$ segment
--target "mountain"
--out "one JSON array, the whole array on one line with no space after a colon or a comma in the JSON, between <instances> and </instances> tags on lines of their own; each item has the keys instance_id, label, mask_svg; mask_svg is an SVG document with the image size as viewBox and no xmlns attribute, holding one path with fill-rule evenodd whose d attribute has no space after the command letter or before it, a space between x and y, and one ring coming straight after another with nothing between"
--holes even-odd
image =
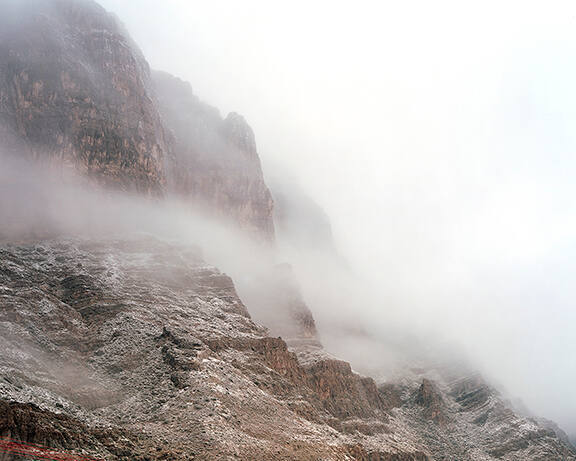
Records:
<instances>
[{"instance_id":1,"label":"mountain","mask_svg":"<svg viewBox=\"0 0 576 461\"><path fill-rule=\"evenodd\" d=\"M1 436L106 460L128 459L363 460L426 460L459 459L482 460L574 460L576 455L554 432L528 419L517 416L496 391L477 376L462 375L449 369L414 371L398 382L377 384L373 379L353 373L349 364L329 356L319 348L291 352L284 340L268 336L267 330L252 321L230 278L204 262L198 249L165 242L154 237L136 236L117 239L63 239L5 246L0 249L0 378L0 432Z\"/></svg>"},{"instance_id":2,"label":"mountain","mask_svg":"<svg viewBox=\"0 0 576 461\"><path fill-rule=\"evenodd\" d=\"M89 178L100 185L152 195L175 194L192 204L233 219L243 228L268 241L273 239L272 197L264 181L252 130L239 114L230 114L223 120L216 110L200 102L193 94L189 85L163 73L151 73L148 63L118 21L97 4L87 0L1 0L3 12L0 18L0 130L3 150L19 157L27 156L58 170L71 170Z\"/></svg>"},{"instance_id":3,"label":"mountain","mask_svg":"<svg viewBox=\"0 0 576 461\"><path fill-rule=\"evenodd\" d=\"M366 450L347 434L357 426L364 431L383 431L387 405L372 380L353 374L348 364L327 357L302 365L281 339L268 337L265 329L252 322L229 277L204 263L194 248L175 247L148 237L114 241L57 241L2 249L0 268L2 292L2 344L0 394L4 397L0 429L3 436L85 453L106 459L235 459L346 459L346 453L363 453L359 459L369 459ZM379 450L380 459L394 459L391 454L403 452L404 459L427 459L408 445L402 449L392 446Z\"/></svg>"},{"instance_id":4,"label":"mountain","mask_svg":"<svg viewBox=\"0 0 576 461\"><path fill-rule=\"evenodd\" d=\"M194 459L415 461L440 460L576 460L576 454L559 430L536 419L520 415L499 393L474 372L450 364L406 371L398 379L381 382L355 372L349 364L324 351L315 323L291 266L275 256L274 247L281 239L302 251L314 246L338 258L327 218L313 202L293 187L277 187L278 213L261 168L253 131L240 114L221 115L194 94L190 85L166 73L153 71L117 19L91 0L0 0L0 149L6 166L14 157L32 162L26 178L0 173L0 461L36 458L55 459L160 460ZM207 249L151 230L174 225L184 218L165 212L175 200L188 213L205 213L258 242L241 258L232 254L227 276L212 264L224 243L241 245L242 239L216 236L221 227L209 225ZM73 183L63 189L45 185L39 170L55 183L68 184L71 174L89 182L89 191L105 190L96 196ZM29 210L45 215L39 230L26 229ZM59 219L66 213L85 215L81 226L71 219ZM196 219L184 232L195 238ZM119 224L138 216L132 229Z\"/></svg>"},{"instance_id":5,"label":"mountain","mask_svg":"<svg viewBox=\"0 0 576 461\"><path fill-rule=\"evenodd\" d=\"M193 92L190 84L166 73L155 71L152 75L160 113L171 136L174 159L170 167L171 191L184 199L209 210L217 210L222 216L232 216L241 227L253 233L260 233L268 242L274 239L273 202L271 194L264 180L253 131L241 115L233 112L223 119L216 109L200 101Z\"/></svg>"},{"instance_id":6,"label":"mountain","mask_svg":"<svg viewBox=\"0 0 576 461\"><path fill-rule=\"evenodd\" d=\"M59 0L4 0L0 3L3 13L0 17L0 131L2 135L2 148L20 156L26 155L59 169L68 168L87 176L102 184L149 194L160 194L166 183L164 164L168 151L159 117L152 98L150 72L147 62L117 21L96 3Z\"/></svg>"}]
</instances>

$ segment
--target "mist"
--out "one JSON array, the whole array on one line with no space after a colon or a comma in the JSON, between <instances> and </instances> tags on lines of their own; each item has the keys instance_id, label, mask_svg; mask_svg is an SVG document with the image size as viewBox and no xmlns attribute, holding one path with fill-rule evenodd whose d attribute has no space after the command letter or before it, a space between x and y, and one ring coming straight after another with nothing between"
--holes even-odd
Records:
<instances>
[{"instance_id":1,"label":"mist","mask_svg":"<svg viewBox=\"0 0 576 461\"><path fill-rule=\"evenodd\" d=\"M576 222L574 174L576 140L572 131L576 117L576 6L569 2L486 2L479 4L456 2L294 2L281 6L257 0L240 3L222 0L206 3L176 0L161 6L151 1L101 0L101 4L121 18L154 69L166 70L190 82L200 98L224 111L243 113L255 131L266 177L289 175L330 217L337 254L280 243L280 254L272 256L222 225L171 202L166 206L131 197L82 192L73 202L61 187L42 186L38 195L60 206L54 212L38 207L60 229L136 230L176 238L204 247L207 261L230 273L240 285L272 260L292 262L327 349L353 363L356 368L377 367L386 379L404 362L422 358L429 347L466 356L479 371L523 401L536 414L553 419L576 435L576 366L574 330ZM342 336L342 324L367 334L366 343L359 343L353 330ZM18 217L17 223L42 215L24 207L30 215ZM18 197L16 186L2 197Z\"/></svg>"},{"instance_id":2,"label":"mist","mask_svg":"<svg viewBox=\"0 0 576 461\"><path fill-rule=\"evenodd\" d=\"M143 238L156 238L199 251L206 262L231 275L240 283L276 263L271 247L224 219L205 214L202 206L195 207L174 197L161 197L151 198L129 192L102 188L73 172L57 168L53 169L0 153L1 168L0 173L0 242L11 244L31 244L43 239L120 239L139 235Z\"/></svg>"}]
</instances>

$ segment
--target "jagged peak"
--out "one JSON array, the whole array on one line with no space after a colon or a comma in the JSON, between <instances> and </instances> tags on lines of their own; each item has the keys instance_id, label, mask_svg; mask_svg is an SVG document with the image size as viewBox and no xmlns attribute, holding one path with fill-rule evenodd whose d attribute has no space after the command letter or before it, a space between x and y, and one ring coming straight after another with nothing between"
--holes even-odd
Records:
<instances>
[{"instance_id":1,"label":"jagged peak","mask_svg":"<svg viewBox=\"0 0 576 461\"><path fill-rule=\"evenodd\" d=\"M254 132L243 116L235 112L230 112L224 120L223 131L226 138L242 152L255 159L258 157Z\"/></svg>"}]
</instances>

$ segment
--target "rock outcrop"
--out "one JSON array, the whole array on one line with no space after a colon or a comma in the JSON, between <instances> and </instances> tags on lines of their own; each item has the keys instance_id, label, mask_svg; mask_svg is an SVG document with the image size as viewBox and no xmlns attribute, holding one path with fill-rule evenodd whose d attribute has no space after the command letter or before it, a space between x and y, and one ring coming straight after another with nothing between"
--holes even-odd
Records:
<instances>
[{"instance_id":1,"label":"rock outcrop","mask_svg":"<svg viewBox=\"0 0 576 461\"><path fill-rule=\"evenodd\" d=\"M241 301L231 278L205 262L198 249L141 235L83 238L42 228L28 235L0 219L0 236L10 236L0 247L0 437L104 460L358 460L362 461L501 460L576 460L576 454L559 431L516 413L497 392L475 375L432 370L385 384L355 373L350 365L327 354L318 341L314 319L302 297L289 264L263 268L249 297ZM154 196L175 195L190 206L233 219L237 226L270 243L274 239L273 202L263 177L253 132L242 117L233 113L224 118L194 95L189 85L165 73L151 73L145 60L116 19L91 0L0 0L0 145L3 154L31 158L58 171L76 172L100 185ZM299 206L282 195L282 211L276 218L300 247L328 241L325 251L334 252L329 226L316 206ZM289 231L292 221L307 220L319 216L320 230ZM0 446L0 461L23 459L21 455ZM270 331L253 321L251 316L269 325Z\"/></svg>"},{"instance_id":2,"label":"rock outcrop","mask_svg":"<svg viewBox=\"0 0 576 461\"><path fill-rule=\"evenodd\" d=\"M4 246L0 251L0 397L5 416L0 425L2 435L107 459L223 459L348 460L352 453L365 453L356 459L421 459L422 448L417 441L399 446L385 438L370 440L387 434L385 404L373 380L355 375L347 363L321 357L304 365L281 339L268 337L265 330L250 319L229 278L204 263L194 249L170 245L148 237L108 241L58 240L19 246Z\"/></svg>"},{"instance_id":3,"label":"rock outcrop","mask_svg":"<svg viewBox=\"0 0 576 461\"><path fill-rule=\"evenodd\" d=\"M172 140L173 160L168 170L169 189L184 200L194 205L228 217L233 217L240 227L253 233L257 233L269 241L274 239L273 208L272 197L264 180L253 131L242 116L231 112L224 120L216 109L202 102L193 92L190 84L166 73L155 71L153 78L159 109Z\"/></svg>"},{"instance_id":4,"label":"rock outcrop","mask_svg":"<svg viewBox=\"0 0 576 461\"><path fill-rule=\"evenodd\" d=\"M444 409L445 405L441 394L432 381L426 378L424 378L420 387L415 396L415 403L423 408L425 417L438 424L444 424L448 421Z\"/></svg>"},{"instance_id":5,"label":"rock outcrop","mask_svg":"<svg viewBox=\"0 0 576 461\"><path fill-rule=\"evenodd\" d=\"M0 118L1 148L19 156L27 155L59 169L64 167L87 176L107 186L160 195L165 185L164 163L167 151L160 120L152 99L150 72L147 62L115 19L96 3L86 0L3 0L0 4L3 12L0 16Z\"/></svg>"},{"instance_id":6,"label":"rock outcrop","mask_svg":"<svg viewBox=\"0 0 576 461\"><path fill-rule=\"evenodd\" d=\"M232 221L259 239L270 242L274 239L273 200L264 181L253 132L242 116L232 113L222 120L217 110L199 101L190 89L190 85L166 74L155 72L153 82L148 63L116 18L91 0L2 0L0 20L0 152L35 159L56 170L88 177L99 185L158 196L173 194L195 207Z\"/></svg>"},{"instance_id":7,"label":"rock outcrop","mask_svg":"<svg viewBox=\"0 0 576 461\"><path fill-rule=\"evenodd\" d=\"M328 356L318 348L315 352L294 353L282 339L268 336L266 330L252 321L230 278L204 262L196 249L141 236L104 240L61 239L0 246L0 435L29 443L38 443L65 451L112 461L123 459L366 460L575 460L576 454L550 430L515 414L492 389L477 378L454 378L453 372L438 376L438 382L418 377L409 382L378 385L372 379L355 374L349 364ZM441 406L445 420L439 422L429 410Z\"/></svg>"}]
</instances>

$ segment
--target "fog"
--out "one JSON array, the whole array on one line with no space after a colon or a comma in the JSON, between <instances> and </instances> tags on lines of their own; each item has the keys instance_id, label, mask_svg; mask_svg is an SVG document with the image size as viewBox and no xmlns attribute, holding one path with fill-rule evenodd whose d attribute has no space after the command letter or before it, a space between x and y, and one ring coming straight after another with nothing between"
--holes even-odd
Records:
<instances>
[{"instance_id":1,"label":"fog","mask_svg":"<svg viewBox=\"0 0 576 461\"><path fill-rule=\"evenodd\" d=\"M29 244L41 239L76 239L80 238L115 239L138 235L159 238L173 243L197 247L207 262L233 274L254 274L275 263L270 247L242 231L225 219L207 215L202 211L203 207L185 203L173 197L147 197L134 193L100 187L71 169L34 163L5 154L0 150L1 171L0 180L0 242L15 244Z\"/></svg>"},{"instance_id":2,"label":"fog","mask_svg":"<svg viewBox=\"0 0 576 461\"><path fill-rule=\"evenodd\" d=\"M153 67L189 80L200 98L226 112L234 110L244 115L254 129L266 177L289 174L325 210L331 221L339 263L324 255L284 247L282 255L294 263L305 296L316 316L327 348L357 363L377 346L379 365L392 367L408 343L414 345L407 355L420 354L432 343L469 357L476 367L540 415L555 420L571 433L576 433L576 340L575 277L576 225L574 176L576 139L572 129L576 120L576 5L567 1L535 2L506 1L496 2L292 2L284 4L252 0L203 2L176 0L161 5L151 0L99 0L102 5L119 15ZM127 219L125 209L133 209L130 222L179 222L188 239L208 248L207 259L232 274L242 274L242 266L257 267L248 243L201 218L189 217L174 203L151 220L149 205L128 197L128 205L105 210ZM351 323L375 339L362 345L330 334L336 324ZM73 202L65 216L84 215ZM99 204L103 198L89 195L86 199Z\"/></svg>"}]
</instances>

